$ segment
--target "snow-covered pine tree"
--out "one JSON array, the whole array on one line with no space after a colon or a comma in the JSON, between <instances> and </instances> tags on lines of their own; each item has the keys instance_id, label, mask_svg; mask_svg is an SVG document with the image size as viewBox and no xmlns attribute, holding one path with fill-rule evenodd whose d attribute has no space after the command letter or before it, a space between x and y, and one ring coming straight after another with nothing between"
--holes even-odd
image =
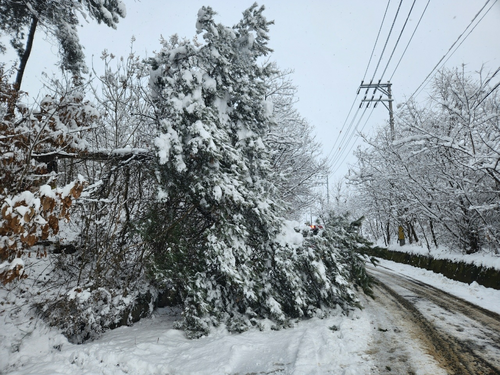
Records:
<instances>
[{"instance_id":1,"label":"snow-covered pine tree","mask_svg":"<svg viewBox=\"0 0 500 375\"><path fill-rule=\"evenodd\" d=\"M10 43L18 53L20 62L15 82L16 90L20 89L25 68L31 52L36 30L42 27L47 32L55 36L60 50L61 64L62 69L78 75L85 70L83 47L80 43L77 29L80 22L77 15L90 18L115 29L120 17L125 17L126 13L125 4L120 0L25 0L21 1L7 0L0 0L0 36L6 34L10 36ZM6 48L0 41L0 53L5 52ZM26 41L24 45L25 36Z\"/></svg>"},{"instance_id":2,"label":"snow-covered pine tree","mask_svg":"<svg viewBox=\"0 0 500 375\"><path fill-rule=\"evenodd\" d=\"M244 316L253 316L252 309L265 305L265 293L258 281L270 258L270 243L281 226L279 217L281 205L277 204L272 181L275 177L270 167L270 157L263 140L272 125L270 103L265 101L265 80L271 72L269 67L260 67L257 60L271 51L267 46L269 23L262 14L264 7L259 8L255 4L244 12L242 21L232 28L214 23L215 12L209 7L204 7L199 11L196 27L206 41L201 45L173 37L152 60L151 87L156 109L157 121L161 134L156 140L159 159L157 174L160 184L159 202L153 205L145 230L145 235L153 251L153 272L156 279L175 291L185 305L184 326L195 335L207 333L210 323L226 322L235 325L233 329L242 329Z\"/></svg>"},{"instance_id":3,"label":"snow-covered pine tree","mask_svg":"<svg viewBox=\"0 0 500 375\"><path fill-rule=\"evenodd\" d=\"M306 240L281 218L286 209L280 200L275 185L280 177L272 170L266 137L273 125L272 106L265 98L268 79L273 70L270 65L260 66L258 59L270 51L267 45L269 23L262 14L264 8L254 5L243 13L243 20L231 29L213 21L214 12L210 7L202 8L198 14L197 28L204 38L204 44L179 39L176 35L163 43L163 48L151 61L151 89L159 135L155 140L158 156L156 171L159 193L143 222L141 230L150 252L150 273L154 281L176 302L184 305L183 319L179 324L191 338L208 333L212 325L225 324L230 331L241 331L257 323L256 318L271 318L277 327L286 326L291 318L322 316L336 306L348 307L356 302L352 280L357 284L364 266L362 259L353 253L360 242L350 233L333 242L335 228L325 232L328 236L317 236Z\"/></svg>"}]
</instances>

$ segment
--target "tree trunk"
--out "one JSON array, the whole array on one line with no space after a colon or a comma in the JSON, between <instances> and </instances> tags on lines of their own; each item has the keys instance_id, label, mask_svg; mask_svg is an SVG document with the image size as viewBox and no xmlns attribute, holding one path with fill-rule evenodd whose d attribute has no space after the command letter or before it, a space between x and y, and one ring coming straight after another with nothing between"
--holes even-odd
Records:
<instances>
[{"instance_id":1,"label":"tree trunk","mask_svg":"<svg viewBox=\"0 0 500 375\"><path fill-rule=\"evenodd\" d=\"M26 48L20 62L16 78L14 85L15 89L19 91L21 87L21 85L25 70L32 48L35 33L38 22L38 18L34 17L33 16L29 32L27 39Z\"/></svg>"},{"instance_id":2,"label":"tree trunk","mask_svg":"<svg viewBox=\"0 0 500 375\"><path fill-rule=\"evenodd\" d=\"M412 230L411 232L412 227L411 229L411 224L410 222L406 222L406 228L408 236L408 240L411 245L413 243Z\"/></svg>"},{"instance_id":3,"label":"tree trunk","mask_svg":"<svg viewBox=\"0 0 500 375\"><path fill-rule=\"evenodd\" d=\"M32 48L34 36L38 21L37 17L33 17L32 20L27 40L26 48L22 57L21 58L18 70L15 81L13 87L16 94L9 101L5 118L7 120L11 120L14 116L15 107L20 89L26 65L30 55Z\"/></svg>"},{"instance_id":4,"label":"tree trunk","mask_svg":"<svg viewBox=\"0 0 500 375\"><path fill-rule=\"evenodd\" d=\"M422 224L420 220L418 220L418 222L422 231L422 233L426 242L427 248L430 253L431 250L430 244L429 242L426 234L425 229Z\"/></svg>"},{"instance_id":5,"label":"tree trunk","mask_svg":"<svg viewBox=\"0 0 500 375\"><path fill-rule=\"evenodd\" d=\"M412 235L414 240L417 244L419 241L419 239L415 230L415 229L414 225L410 222L408 224L410 230L409 234L410 238Z\"/></svg>"},{"instance_id":6,"label":"tree trunk","mask_svg":"<svg viewBox=\"0 0 500 375\"><path fill-rule=\"evenodd\" d=\"M428 221L430 222L429 223L431 231L432 237L434 244L436 247L437 249L438 245L438 244L436 236L434 229L434 227L432 219Z\"/></svg>"}]
</instances>

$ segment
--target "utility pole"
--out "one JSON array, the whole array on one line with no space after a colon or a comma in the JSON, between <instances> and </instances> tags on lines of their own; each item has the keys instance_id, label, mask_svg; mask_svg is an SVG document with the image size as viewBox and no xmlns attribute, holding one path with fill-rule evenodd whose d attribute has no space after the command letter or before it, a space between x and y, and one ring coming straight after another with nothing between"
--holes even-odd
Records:
<instances>
[{"instance_id":1,"label":"utility pole","mask_svg":"<svg viewBox=\"0 0 500 375\"><path fill-rule=\"evenodd\" d=\"M380 102L386 107L389 112L389 121L391 137L391 140L394 141L395 137L393 106L392 92L391 91L392 83L388 82L382 84L380 79L377 83L372 83L372 81L368 84L366 84L362 81L360 86L358 90L358 95L361 89L366 89L364 97L359 107L360 109L366 101L368 109L371 102L375 102L374 108ZM402 247L404 244L404 234L403 227L399 225L398 241ZM387 234L388 242L390 241L389 220L387 223ZM383 94L378 98L374 98L377 90ZM368 94L370 89L374 89L370 99L367 99ZM385 95L385 98L382 97ZM398 217L399 220L399 214Z\"/></svg>"},{"instance_id":2,"label":"utility pole","mask_svg":"<svg viewBox=\"0 0 500 375\"><path fill-rule=\"evenodd\" d=\"M395 138L393 110L393 102L391 89L392 83L388 82L384 84L379 81L378 83L372 83L366 84L362 81L360 86L358 90L358 95L361 89L366 89L365 95L361 103L359 108L361 108L364 102L368 102L367 107L368 108L371 102L375 102L374 108L380 102L388 109L389 113L389 121L392 141ZM369 90L373 88L372 98L368 99L367 98ZM378 98L374 98L377 90L383 94ZM382 98L384 94L387 98Z\"/></svg>"},{"instance_id":3,"label":"utility pole","mask_svg":"<svg viewBox=\"0 0 500 375\"><path fill-rule=\"evenodd\" d=\"M328 209L330 208L330 204L329 191L329 177L327 173L326 177L326 181L327 195L327 205Z\"/></svg>"}]
</instances>

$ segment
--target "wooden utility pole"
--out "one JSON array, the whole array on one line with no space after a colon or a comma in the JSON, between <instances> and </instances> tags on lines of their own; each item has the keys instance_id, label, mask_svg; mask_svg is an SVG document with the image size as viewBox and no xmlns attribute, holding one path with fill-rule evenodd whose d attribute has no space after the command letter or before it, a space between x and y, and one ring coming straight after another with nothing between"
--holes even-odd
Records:
<instances>
[{"instance_id":1,"label":"wooden utility pole","mask_svg":"<svg viewBox=\"0 0 500 375\"><path fill-rule=\"evenodd\" d=\"M328 209L330 208L330 204L329 191L329 178L327 173L326 177L326 181L327 195L327 205Z\"/></svg>"},{"instance_id":2,"label":"wooden utility pole","mask_svg":"<svg viewBox=\"0 0 500 375\"><path fill-rule=\"evenodd\" d=\"M358 95L361 89L366 89L364 97L361 103L359 108L361 108L366 101L368 109L371 102L375 103L374 107L380 102L386 107L389 112L389 120L391 140L394 141L395 137L392 91L391 92L392 83L388 82L383 84L379 79L378 83L372 83L366 84L362 81L360 86L358 90ZM402 247L405 243L403 227L399 225L398 237L398 241ZM387 240L389 245L390 239L390 223L391 222L387 221ZM370 99L367 98L370 89L374 89L372 95ZM377 90L382 94L379 98L374 98Z\"/></svg>"},{"instance_id":3,"label":"wooden utility pole","mask_svg":"<svg viewBox=\"0 0 500 375\"><path fill-rule=\"evenodd\" d=\"M392 102L393 102L391 89L392 83L388 82L384 84L379 82L366 84L362 80L362 82L358 90L358 95L361 89L366 89L365 95L361 103L359 109L366 101L368 109L370 102L375 102L375 106L380 102L388 109L389 113L389 122L392 141L395 138L393 108ZM368 99L367 98L369 90L373 88L372 98ZM382 94L379 98L374 98L378 89ZM385 95L385 98L382 97Z\"/></svg>"}]
</instances>

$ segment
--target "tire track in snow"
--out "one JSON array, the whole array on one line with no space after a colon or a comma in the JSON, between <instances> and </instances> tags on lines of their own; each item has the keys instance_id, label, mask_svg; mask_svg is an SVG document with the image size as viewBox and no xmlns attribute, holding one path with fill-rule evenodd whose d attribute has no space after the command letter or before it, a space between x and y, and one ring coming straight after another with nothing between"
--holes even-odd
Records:
<instances>
[{"instance_id":1,"label":"tire track in snow","mask_svg":"<svg viewBox=\"0 0 500 375\"><path fill-rule=\"evenodd\" d=\"M409 313L408 318L414 325L419 327L422 333L420 339L424 341L429 352L449 374L500 374L500 316L492 312L485 310L424 283L383 270L370 268L370 272L379 282L378 289L385 292L398 302L401 307Z\"/></svg>"},{"instance_id":2,"label":"tire track in snow","mask_svg":"<svg viewBox=\"0 0 500 375\"><path fill-rule=\"evenodd\" d=\"M420 327L411 319L412 315L402 306L400 302L382 288L375 286L374 290L375 300L366 300L365 305L365 311L370 315L372 327L370 348L366 353L375 359L376 366L372 370L372 374L423 374L446 375L447 373L431 354L428 349L429 343L427 343Z\"/></svg>"},{"instance_id":3,"label":"tire track in snow","mask_svg":"<svg viewBox=\"0 0 500 375\"><path fill-rule=\"evenodd\" d=\"M316 339L312 337L309 331L305 330L301 336L297 344L293 366L293 375L300 375L305 371L310 369L311 357L315 358L315 363L319 363L317 352Z\"/></svg>"}]
</instances>

